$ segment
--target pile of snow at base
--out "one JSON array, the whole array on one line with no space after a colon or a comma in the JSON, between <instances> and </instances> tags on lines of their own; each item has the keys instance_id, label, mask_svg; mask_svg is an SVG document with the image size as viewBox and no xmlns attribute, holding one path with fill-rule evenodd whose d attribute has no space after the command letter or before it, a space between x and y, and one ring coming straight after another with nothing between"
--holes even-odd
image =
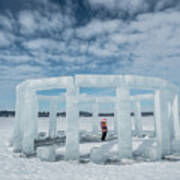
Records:
<instances>
[{"instance_id":1,"label":"pile of snow at base","mask_svg":"<svg viewBox=\"0 0 180 180\"><path fill-rule=\"evenodd\" d=\"M171 144L172 150L174 153L180 153L180 141L178 140L174 140Z\"/></svg>"},{"instance_id":2,"label":"pile of snow at base","mask_svg":"<svg viewBox=\"0 0 180 180\"><path fill-rule=\"evenodd\" d=\"M131 164L124 160L125 165L101 165L93 163L82 164L77 162L56 161L55 163L42 161L35 157L27 158L20 157L20 154L13 153L11 148L7 147L7 143L10 138L12 134L12 131L14 119L12 118L0 118L0 180L61 180L81 180L79 179L87 180L116 180L120 179L127 180L165 180L176 180L180 179L180 162L178 159L179 156L176 157L174 161L170 160L165 160L157 162L142 162L140 163L136 161L135 163ZM93 147L97 146L101 143L88 143L81 145L81 154L84 154L88 150Z\"/></svg>"},{"instance_id":3,"label":"pile of snow at base","mask_svg":"<svg viewBox=\"0 0 180 180\"><path fill-rule=\"evenodd\" d=\"M112 152L110 151L113 147L116 143L117 145L117 140L110 142L102 145L102 146L98 148L96 147L91 149L90 154L90 159L91 161L96 163L99 164L104 164L111 159L115 159L113 158L117 159L117 154L116 152Z\"/></svg>"},{"instance_id":4,"label":"pile of snow at base","mask_svg":"<svg viewBox=\"0 0 180 180\"><path fill-rule=\"evenodd\" d=\"M54 145L50 146L42 147L37 148L37 156L40 160L45 161L47 161L52 162L56 160L56 149Z\"/></svg>"},{"instance_id":5,"label":"pile of snow at base","mask_svg":"<svg viewBox=\"0 0 180 180\"><path fill-rule=\"evenodd\" d=\"M140 140L142 141L138 148L133 152L134 156L138 157L139 156L144 157L142 158L149 159L151 161L155 161L159 160L159 149L157 145L157 143L155 139L142 139L144 140Z\"/></svg>"},{"instance_id":6,"label":"pile of snow at base","mask_svg":"<svg viewBox=\"0 0 180 180\"><path fill-rule=\"evenodd\" d=\"M131 163L136 163L135 159L133 160L132 158L131 160L127 158L119 158L118 154L117 141L118 140L115 140L110 142L107 143L107 142L99 147L95 147L91 149L90 154L90 160L95 163L100 164L105 164L110 163L108 164L113 164L114 161L119 162L119 164L125 164L126 161L128 165L130 160ZM134 151L133 154L135 158L140 157L141 157L141 161L147 160L152 161L157 161L159 156L159 150L157 147L156 141L153 139L146 139L142 140L141 138L141 142L136 146ZM135 139L134 143L137 143ZM124 163L123 159L125 159L125 161Z\"/></svg>"},{"instance_id":7,"label":"pile of snow at base","mask_svg":"<svg viewBox=\"0 0 180 180\"><path fill-rule=\"evenodd\" d=\"M159 154L160 152L159 148L156 146L152 146L148 148L147 148L145 152L145 157L150 159L150 161L156 161L160 160Z\"/></svg>"}]
</instances>

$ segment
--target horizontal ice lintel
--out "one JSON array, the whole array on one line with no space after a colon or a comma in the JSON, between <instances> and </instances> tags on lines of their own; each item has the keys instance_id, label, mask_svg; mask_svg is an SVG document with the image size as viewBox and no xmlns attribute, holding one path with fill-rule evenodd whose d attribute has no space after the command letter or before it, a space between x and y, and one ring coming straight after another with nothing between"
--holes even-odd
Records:
<instances>
[{"instance_id":1,"label":"horizontal ice lintel","mask_svg":"<svg viewBox=\"0 0 180 180\"><path fill-rule=\"evenodd\" d=\"M157 78L152 77L148 77L133 75L76 75L75 78L75 82L76 86L81 87L106 87L104 88L113 87L113 88L120 87L125 87L131 89L147 89L151 90L160 89L169 89L176 92L178 91L178 88L173 84L165 80Z\"/></svg>"},{"instance_id":2,"label":"horizontal ice lintel","mask_svg":"<svg viewBox=\"0 0 180 180\"><path fill-rule=\"evenodd\" d=\"M46 78L39 79L29 80L27 80L28 87L33 89L34 90L44 90L55 89L72 88L74 86L73 77L69 76L64 76L60 77Z\"/></svg>"}]
</instances>

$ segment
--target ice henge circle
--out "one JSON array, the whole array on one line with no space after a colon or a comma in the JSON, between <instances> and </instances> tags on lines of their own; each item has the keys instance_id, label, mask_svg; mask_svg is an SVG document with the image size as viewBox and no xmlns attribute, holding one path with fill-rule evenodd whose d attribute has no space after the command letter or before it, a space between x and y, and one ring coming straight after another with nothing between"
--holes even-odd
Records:
<instances>
[{"instance_id":1,"label":"ice henge circle","mask_svg":"<svg viewBox=\"0 0 180 180\"><path fill-rule=\"evenodd\" d=\"M130 100L134 100L136 105L136 114L137 130L140 134L138 135L141 136L141 126L140 107L138 103L138 97L140 100L143 96L135 97L130 97L129 91L131 88L135 89L147 89L154 90L154 94L143 98L154 98L154 107L157 148L157 159L161 159L165 155L170 154L174 151L179 150L180 140L180 132L178 98L178 88L173 84L165 80L156 78L131 75L75 75L75 77L67 76L62 77L50 78L31 80L27 80L16 86L16 113L14 130L13 135L13 147L16 152L22 152L27 155L35 154L34 141L37 137L37 123L38 99L36 91L42 90L66 88L66 93L65 97L66 105L66 120L67 124L66 135L66 143L65 158L67 159L74 160L79 159L80 154L79 151L79 117L78 102L83 101L83 97L79 95L79 87L111 87L116 88L116 96L114 99L105 97L104 101L113 101L115 104L115 117L116 129L118 137L118 158L132 158L132 136L131 127L132 127L130 115ZM56 105L51 101L50 130L51 136L55 137L56 125L55 117L56 111ZM96 125L94 125L94 129L96 129Z\"/></svg>"}]
</instances>

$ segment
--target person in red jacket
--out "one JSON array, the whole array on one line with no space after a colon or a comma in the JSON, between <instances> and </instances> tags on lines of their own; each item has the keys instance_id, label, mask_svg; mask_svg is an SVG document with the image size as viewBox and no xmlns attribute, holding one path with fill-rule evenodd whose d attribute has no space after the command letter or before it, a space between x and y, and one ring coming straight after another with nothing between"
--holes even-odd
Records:
<instances>
[{"instance_id":1,"label":"person in red jacket","mask_svg":"<svg viewBox=\"0 0 180 180\"><path fill-rule=\"evenodd\" d=\"M104 141L105 141L108 130L107 125L107 121L104 117L104 119L102 119L101 123L102 135L101 140Z\"/></svg>"}]
</instances>

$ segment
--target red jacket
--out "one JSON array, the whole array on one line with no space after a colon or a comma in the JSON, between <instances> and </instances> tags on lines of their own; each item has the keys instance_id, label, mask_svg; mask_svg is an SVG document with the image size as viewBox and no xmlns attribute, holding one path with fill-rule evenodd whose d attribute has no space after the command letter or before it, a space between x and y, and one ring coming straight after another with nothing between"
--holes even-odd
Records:
<instances>
[{"instance_id":1,"label":"red jacket","mask_svg":"<svg viewBox=\"0 0 180 180\"><path fill-rule=\"evenodd\" d=\"M103 122L102 120L101 125L102 132L107 132L108 131L107 124L104 120Z\"/></svg>"}]
</instances>

